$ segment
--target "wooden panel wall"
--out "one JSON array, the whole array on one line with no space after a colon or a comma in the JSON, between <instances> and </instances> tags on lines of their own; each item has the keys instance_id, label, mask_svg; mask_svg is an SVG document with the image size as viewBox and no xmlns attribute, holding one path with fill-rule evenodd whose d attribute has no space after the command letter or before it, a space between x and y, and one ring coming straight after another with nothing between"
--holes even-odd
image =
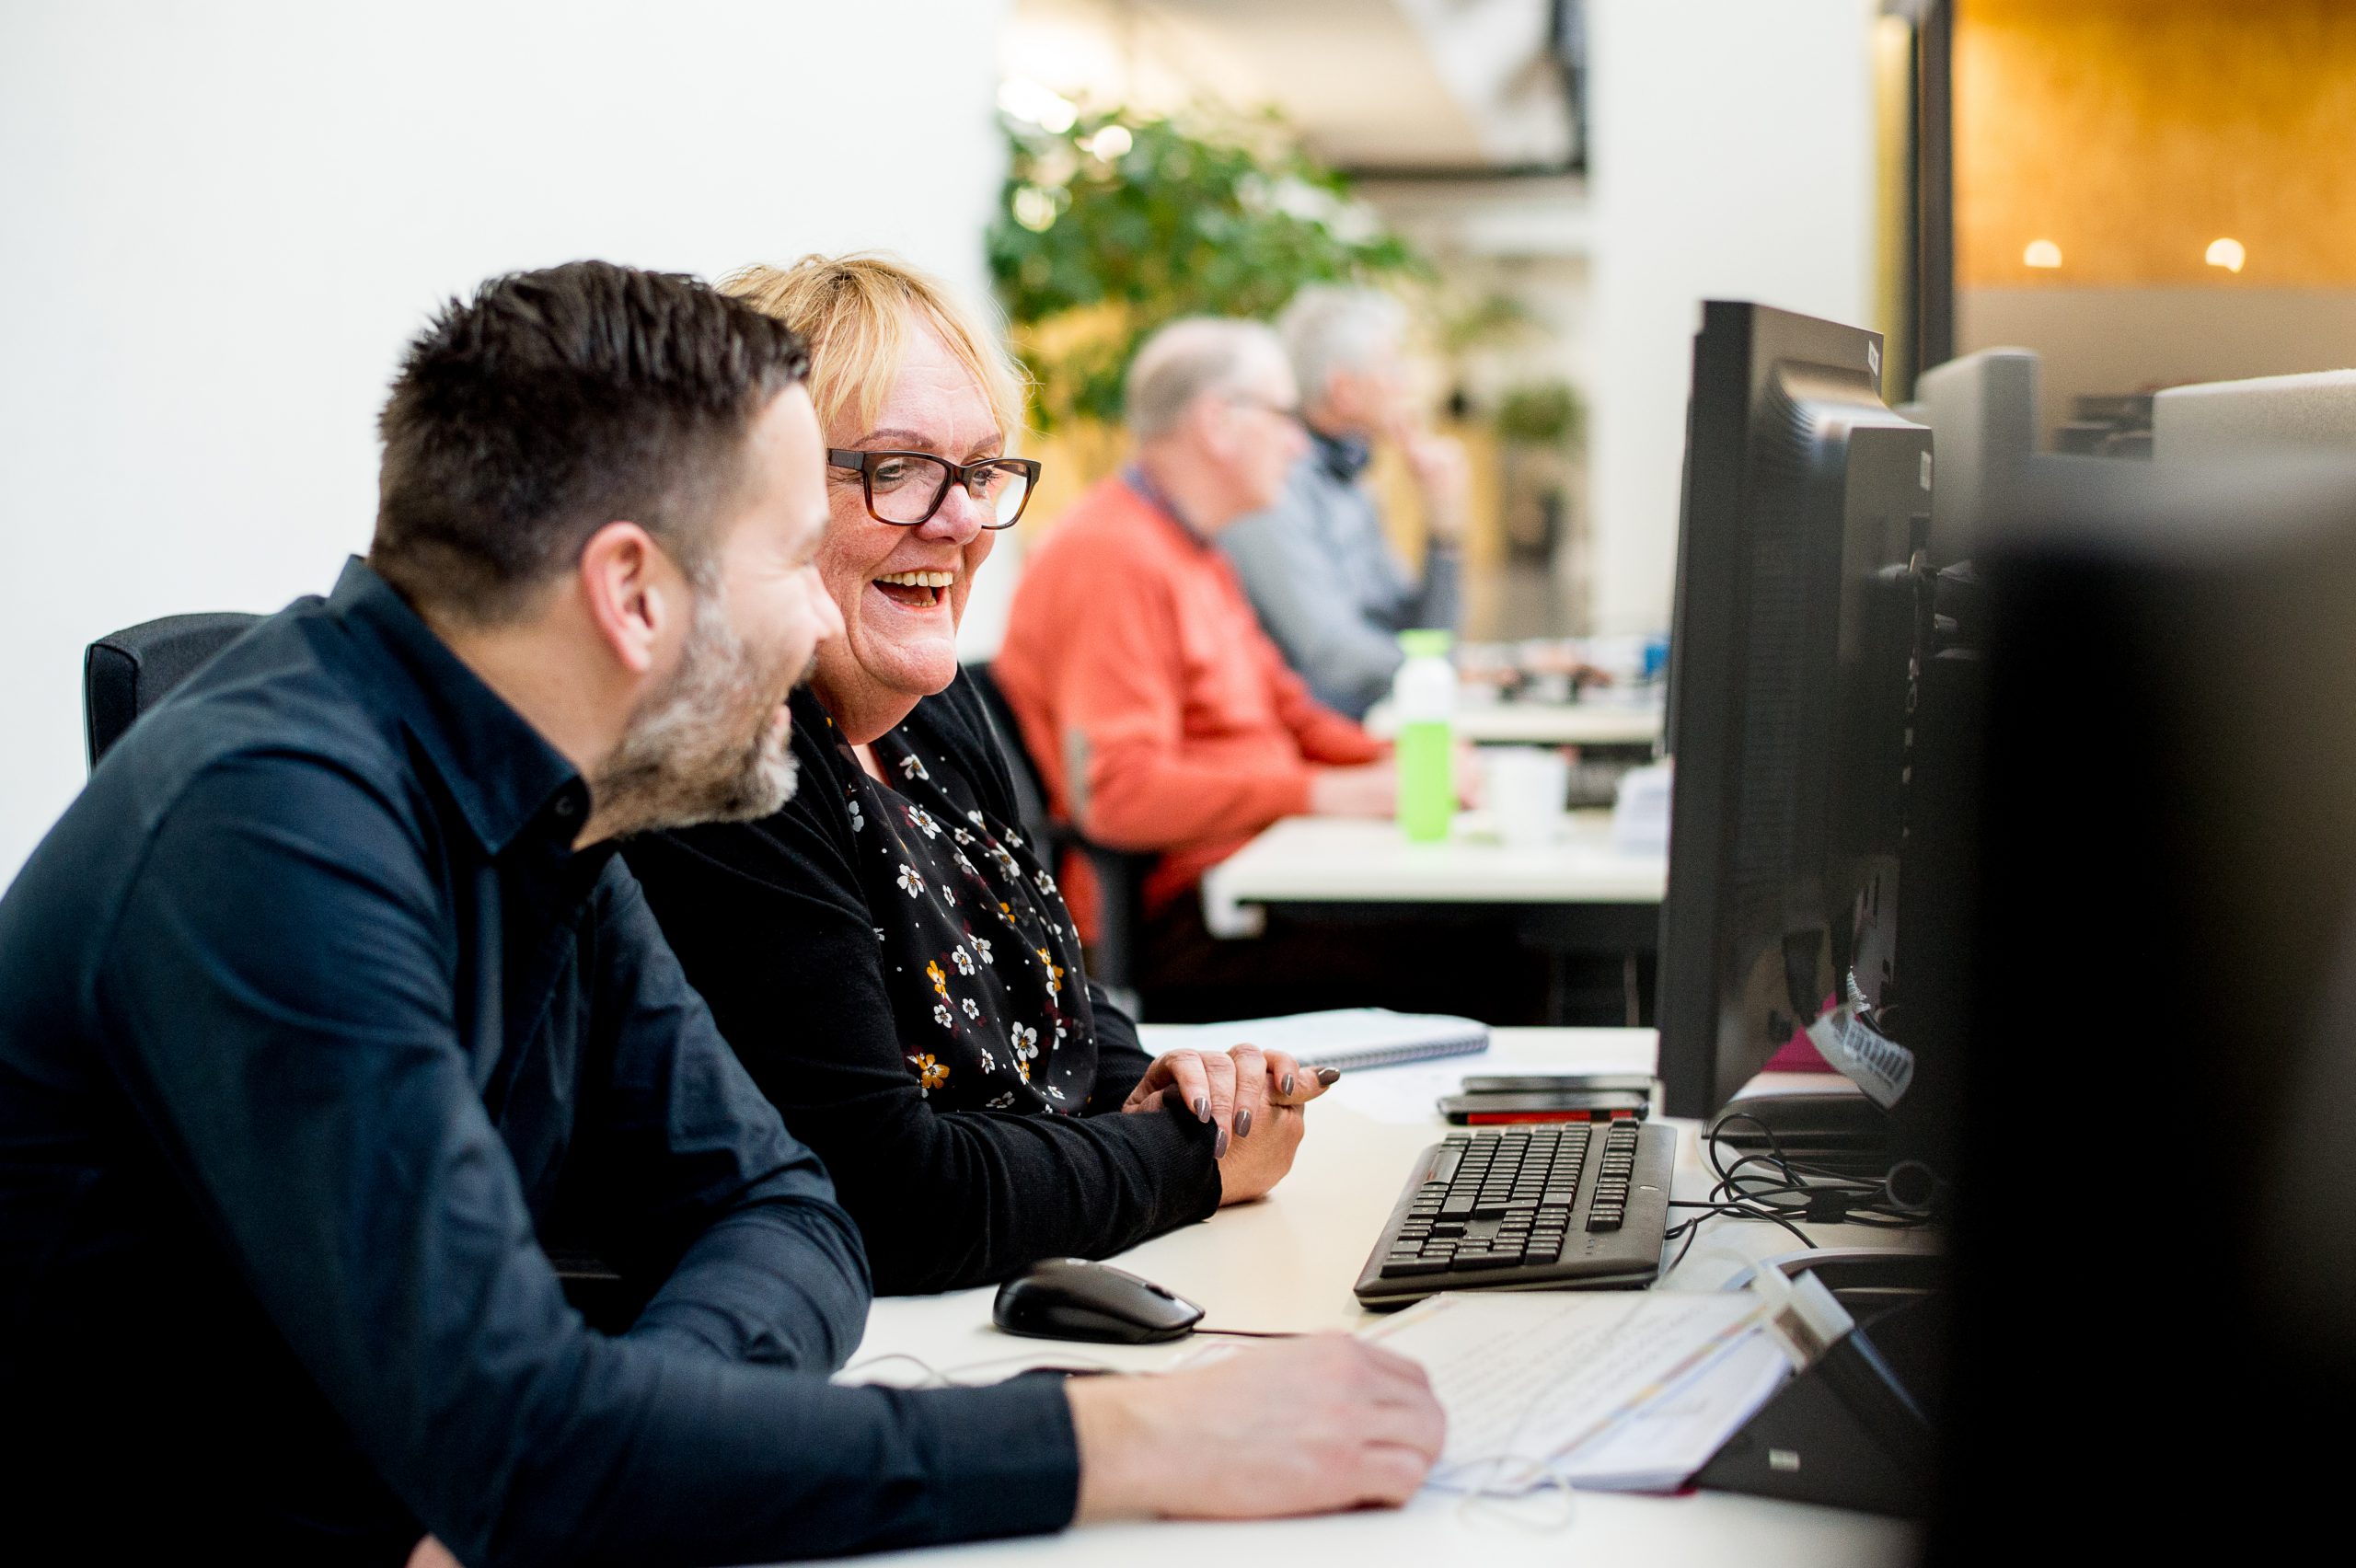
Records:
<instances>
[{"instance_id":1,"label":"wooden panel wall","mask_svg":"<svg viewBox=\"0 0 2356 1568\"><path fill-rule=\"evenodd\" d=\"M1961 285L2092 285L2343 286L2356 283L2356 0L1960 0L1955 29L1957 276ZM2238 277L2203 261L2212 240L2230 236L2243 243L2248 259ZM2051 271L2026 266L2024 250L2038 238L2059 246L2063 265Z\"/></svg>"}]
</instances>

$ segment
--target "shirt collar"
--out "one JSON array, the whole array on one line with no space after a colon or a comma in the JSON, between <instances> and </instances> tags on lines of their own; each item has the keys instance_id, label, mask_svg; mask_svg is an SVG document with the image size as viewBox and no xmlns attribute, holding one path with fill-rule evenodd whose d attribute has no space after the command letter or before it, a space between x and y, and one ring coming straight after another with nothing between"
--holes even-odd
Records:
<instances>
[{"instance_id":1,"label":"shirt collar","mask_svg":"<svg viewBox=\"0 0 2356 1568\"><path fill-rule=\"evenodd\" d=\"M1124 466L1121 476L1124 484L1156 511L1172 522L1189 541L1202 548L1210 548L1210 540L1182 516L1160 488L1156 486L1138 463L1132 461Z\"/></svg>"},{"instance_id":2,"label":"shirt collar","mask_svg":"<svg viewBox=\"0 0 2356 1568\"><path fill-rule=\"evenodd\" d=\"M391 669L386 688L465 820L488 854L497 857L542 813L569 847L589 809L588 789L576 769L534 727L467 666L387 582L357 557L349 559L328 603L334 616L388 655Z\"/></svg>"},{"instance_id":3,"label":"shirt collar","mask_svg":"<svg viewBox=\"0 0 2356 1568\"><path fill-rule=\"evenodd\" d=\"M1361 437L1331 435L1306 425L1318 459L1327 473L1344 483L1354 482L1371 461L1371 444Z\"/></svg>"}]
</instances>

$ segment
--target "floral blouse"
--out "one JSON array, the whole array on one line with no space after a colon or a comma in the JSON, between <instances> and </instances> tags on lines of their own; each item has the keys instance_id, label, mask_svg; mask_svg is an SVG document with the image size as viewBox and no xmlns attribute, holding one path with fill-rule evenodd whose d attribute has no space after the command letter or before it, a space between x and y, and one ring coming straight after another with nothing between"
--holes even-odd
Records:
<instances>
[{"instance_id":1,"label":"floral blouse","mask_svg":"<svg viewBox=\"0 0 2356 1568\"><path fill-rule=\"evenodd\" d=\"M848 760L847 805L859 850L856 863L871 910L899 915L875 928L911 1073L938 1109L1080 1113L1097 1068L1094 1027L1083 976L1079 937L1051 876L1022 833L985 814L964 779L946 766L937 775L900 729L873 742L874 759L892 782L869 777L838 734L832 739Z\"/></svg>"}]
</instances>

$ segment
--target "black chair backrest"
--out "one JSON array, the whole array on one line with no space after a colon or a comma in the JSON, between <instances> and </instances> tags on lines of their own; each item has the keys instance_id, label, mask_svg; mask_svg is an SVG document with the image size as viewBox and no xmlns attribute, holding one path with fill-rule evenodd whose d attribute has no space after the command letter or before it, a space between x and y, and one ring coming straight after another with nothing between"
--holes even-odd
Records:
<instances>
[{"instance_id":1,"label":"black chair backrest","mask_svg":"<svg viewBox=\"0 0 2356 1568\"><path fill-rule=\"evenodd\" d=\"M244 613L211 613L167 617L123 629L96 640L87 648L84 673L86 727L89 764L93 768L133 721L262 617Z\"/></svg>"},{"instance_id":2,"label":"black chair backrest","mask_svg":"<svg viewBox=\"0 0 2356 1568\"><path fill-rule=\"evenodd\" d=\"M1099 891L1098 933L1090 953L1091 974L1134 1018L1141 1012L1136 992L1138 953L1142 938L1144 878L1156 859L1153 855L1116 850L1091 842L1072 825L1054 822L1048 813L1044 778L1024 744L1019 722L987 662L964 664L964 674L981 698L1013 780L1015 796L1023 830L1044 851L1042 859L1057 861L1067 847L1082 855L1089 863Z\"/></svg>"},{"instance_id":3,"label":"black chair backrest","mask_svg":"<svg viewBox=\"0 0 2356 1568\"><path fill-rule=\"evenodd\" d=\"M1057 836L1048 813L1044 779L1024 744L1020 724L987 662L964 664L964 674L980 699L1011 776L1022 830L1035 844L1052 845Z\"/></svg>"}]
</instances>

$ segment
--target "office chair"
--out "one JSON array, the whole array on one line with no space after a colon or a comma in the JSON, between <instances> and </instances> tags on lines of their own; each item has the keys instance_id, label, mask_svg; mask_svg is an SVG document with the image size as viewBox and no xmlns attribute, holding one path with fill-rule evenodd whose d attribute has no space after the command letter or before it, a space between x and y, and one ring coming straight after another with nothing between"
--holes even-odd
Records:
<instances>
[{"instance_id":1,"label":"office chair","mask_svg":"<svg viewBox=\"0 0 2356 1568\"><path fill-rule=\"evenodd\" d=\"M87 756L92 769L132 722L262 617L245 613L210 613L165 617L114 632L89 644L85 656L84 686Z\"/></svg>"},{"instance_id":2,"label":"office chair","mask_svg":"<svg viewBox=\"0 0 2356 1568\"><path fill-rule=\"evenodd\" d=\"M1050 819L1044 779L1023 743L1020 725L986 662L965 664L963 672L979 697L1011 774L1022 830L1043 849L1043 859L1058 864L1067 849L1081 854L1090 865L1099 894L1098 937L1089 953L1091 974L1133 1019L1140 1016L1137 980L1143 926L1143 884L1156 857L1150 854L1122 851L1093 843L1072 825Z\"/></svg>"}]
</instances>

